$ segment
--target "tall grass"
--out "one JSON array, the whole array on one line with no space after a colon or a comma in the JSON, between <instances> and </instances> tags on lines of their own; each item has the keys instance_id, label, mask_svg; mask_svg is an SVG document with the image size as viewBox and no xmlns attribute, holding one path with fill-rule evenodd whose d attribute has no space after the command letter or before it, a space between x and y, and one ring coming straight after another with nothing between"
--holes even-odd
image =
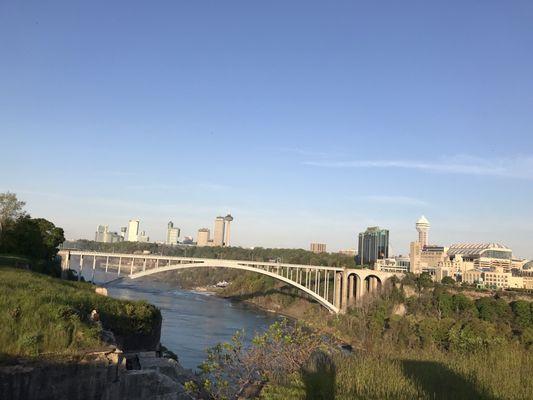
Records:
<instances>
[{"instance_id":1,"label":"tall grass","mask_svg":"<svg viewBox=\"0 0 533 400\"><path fill-rule=\"evenodd\" d=\"M30 357L47 353L62 354L70 354L89 349L101 348L103 345L100 339L101 327L88 320L92 309L98 310L103 325L117 334L121 334L149 332L161 317L159 310L153 306L143 302L122 301L95 294L93 286L87 283L66 281L27 271L0 266L0 361L15 357Z\"/></svg>"},{"instance_id":2,"label":"tall grass","mask_svg":"<svg viewBox=\"0 0 533 400\"><path fill-rule=\"evenodd\" d=\"M431 352L401 351L395 354L382 354L377 351L351 355L338 354L334 358L336 367L335 384L335 392L328 397L319 397L324 400L381 399L498 399L521 400L533 398L533 382L530 378L533 373L533 353L515 345L508 345L497 349L471 354L435 351ZM270 384L263 391L262 396L264 400L299 399L319 399L308 387L299 375L294 377L292 384L283 386Z\"/></svg>"}]
</instances>

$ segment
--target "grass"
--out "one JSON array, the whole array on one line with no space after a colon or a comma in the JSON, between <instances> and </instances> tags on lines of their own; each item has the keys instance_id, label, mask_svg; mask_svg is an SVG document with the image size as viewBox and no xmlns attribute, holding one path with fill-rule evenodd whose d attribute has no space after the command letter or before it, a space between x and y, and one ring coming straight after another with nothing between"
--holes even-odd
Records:
<instances>
[{"instance_id":1,"label":"grass","mask_svg":"<svg viewBox=\"0 0 533 400\"><path fill-rule=\"evenodd\" d=\"M483 399L489 400L503 399L516 400L533 398L533 381L529 378L533 372L533 353L514 345L510 345L487 352L467 354L433 351L411 351L385 355L378 352L355 355L338 355L334 356L335 372L333 378L333 389L327 394L322 393L320 397L316 397L316 390L309 390L313 386L305 378L304 374L294 377L290 385L280 385L270 384L262 391L262 399L267 400L296 399L335 399L339 400L366 399Z\"/></svg>"},{"instance_id":2,"label":"grass","mask_svg":"<svg viewBox=\"0 0 533 400\"><path fill-rule=\"evenodd\" d=\"M123 301L95 294L93 285L87 283L66 281L24 270L7 267L0 267L0 362L20 357L30 358L47 354L61 355L74 354L104 346L100 339L101 327L88 320L92 309L98 310L103 326L119 335L150 333L161 319L160 311L153 306L144 302Z\"/></svg>"}]
</instances>

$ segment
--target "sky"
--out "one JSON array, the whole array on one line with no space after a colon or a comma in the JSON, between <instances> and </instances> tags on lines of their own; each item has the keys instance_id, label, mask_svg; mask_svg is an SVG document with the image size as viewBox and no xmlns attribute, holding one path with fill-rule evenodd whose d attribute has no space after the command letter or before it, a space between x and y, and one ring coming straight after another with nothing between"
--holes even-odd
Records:
<instances>
[{"instance_id":1,"label":"sky","mask_svg":"<svg viewBox=\"0 0 533 400\"><path fill-rule=\"evenodd\" d=\"M216 215L233 213L232 244L244 246L307 247L312 240L328 244L328 250L356 247L356 234L371 225L389 228L392 253L407 254L409 242L416 239L415 222L423 214L431 221L430 242L444 246L459 242L500 242L512 248L515 255L533 259L533 2L529 1L283 1L30 1L0 0L0 192L12 191L25 201L30 215L47 218L64 228L68 239L93 238L98 223L117 230L136 217L153 240L163 240L169 219L182 229L182 235L196 235L197 228L212 227Z\"/></svg>"}]
</instances>

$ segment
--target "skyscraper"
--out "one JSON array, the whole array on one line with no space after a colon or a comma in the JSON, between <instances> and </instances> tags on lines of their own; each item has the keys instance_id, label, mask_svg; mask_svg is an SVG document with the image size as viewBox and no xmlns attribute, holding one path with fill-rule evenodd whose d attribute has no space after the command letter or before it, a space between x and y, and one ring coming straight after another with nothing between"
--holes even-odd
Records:
<instances>
[{"instance_id":1,"label":"skyscraper","mask_svg":"<svg viewBox=\"0 0 533 400\"><path fill-rule=\"evenodd\" d=\"M178 244L178 240L180 235L180 230L178 227L174 227L173 221L169 221L167 225L167 229L166 242L167 245L174 245Z\"/></svg>"},{"instance_id":2,"label":"skyscraper","mask_svg":"<svg viewBox=\"0 0 533 400\"><path fill-rule=\"evenodd\" d=\"M139 221L140 220L130 220L128 224L128 231L127 240L131 242L136 242L138 241Z\"/></svg>"},{"instance_id":3,"label":"skyscraper","mask_svg":"<svg viewBox=\"0 0 533 400\"><path fill-rule=\"evenodd\" d=\"M95 239L93 239L97 242L104 242L104 237L106 232L108 232L108 225L98 225L95 234Z\"/></svg>"},{"instance_id":4,"label":"skyscraper","mask_svg":"<svg viewBox=\"0 0 533 400\"><path fill-rule=\"evenodd\" d=\"M202 228L198 230L197 239L197 246L201 247L206 246L208 246L210 241L210 230L206 228Z\"/></svg>"},{"instance_id":5,"label":"skyscraper","mask_svg":"<svg viewBox=\"0 0 533 400\"><path fill-rule=\"evenodd\" d=\"M427 220L425 216L423 216L417 221L416 226L416 230L418 231L419 237L418 241L421 245L422 249L427 246L428 246L428 233L430 228L430 224L428 220Z\"/></svg>"},{"instance_id":6,"label":"skyscraper","mask_svg":"<svg viewBox=\"0 0 533 400\"><path fill-rule=\"evenodd\" d=\"M389 252L389 231L385 229L381 229L378 227L369 227L366 231L359 234L358 261L359 265L373 265L376 260L381 259L388 258Z\"/></svg>"},{"instance_id":7,"label":"skyscraper","mask_svg":"<svg viewBox=\"0 0 533 400\"><path fill-rule=\"evenodd\" d=\"M214 246L223 246L224 244L225 218L221 216L217 216L215 220L214 232L213 243Z\"/></svg>"},{"instance_id":8,"label":"skyscraper","mask_svg":"<svg viewBox=\"0 0 533 400\"><path fill-rule=\"evenodd\" d=\"M232 218L231 214L227 214L225 218L225 223L224 242L224 246L229 246L230 244L230 225L233 220L233 216Z\"/></svg>"}]
</instances>

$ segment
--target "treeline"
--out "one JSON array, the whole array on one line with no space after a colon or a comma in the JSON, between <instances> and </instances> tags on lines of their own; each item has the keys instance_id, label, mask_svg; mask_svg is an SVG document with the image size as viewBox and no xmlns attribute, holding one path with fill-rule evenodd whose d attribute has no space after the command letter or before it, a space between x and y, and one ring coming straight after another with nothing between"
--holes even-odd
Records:
<instances>
[{"instance_id":1,"label":"treeline","mask_svg":"<svg viewBox=\"0 0 533 400\"><path fill-rule=\"evenodd\" d=\"M33 270L56 276L60 275L60 266L57 258L58 246L65 241L63 229L55 226L52 222L42 218L33 218L24 211L24 202L18 200L15 194L7 192L8 193L0 193L0 258L9 260L5 255L16 256L20 257L16 263L24 262L30 265Z\"/></svg>"},{"instance_id":2,"label":"treeline","mask_svg":"<svg viewBox=\"0 0 533 400\"><path fill-rule=\"evenodd\" d=\"M355 263L353 257L337 253L321 253L317 254L303 249L294 249L268 248L256 247L252 249L237 247L208 247L186 246L171 246L153 243L126 242L110 243L103 243L87 240L79 240L63 244L65 248L74 248L82 250L130 253L137 251L149 251L152 253L173 256L208 258L263 261L261 262L276 261L294 264L333 266L355 268Z\"/></svg>"},{"instance_id":3,"label":"treeline","mask_svg":"<svg viewBox=\"0 0 533 400\"><path fill-rule=\"evenodd\" d=\"M533 303L523 300L507 301L497 296L480 298L473 300L461 293L452 293L445 287L439 285L432 289L424 289L417 295L406 298L402 286L397 284L391 291L362 308L349 310L348 314L331 320L330 324L347 336L357 339L362 346L369 348L377 346L408 349L425 348L433 348L445 351L473 351L485 349L511 342L518 342L527 348L533 347Z\"/></svg>"}]
</instances>

